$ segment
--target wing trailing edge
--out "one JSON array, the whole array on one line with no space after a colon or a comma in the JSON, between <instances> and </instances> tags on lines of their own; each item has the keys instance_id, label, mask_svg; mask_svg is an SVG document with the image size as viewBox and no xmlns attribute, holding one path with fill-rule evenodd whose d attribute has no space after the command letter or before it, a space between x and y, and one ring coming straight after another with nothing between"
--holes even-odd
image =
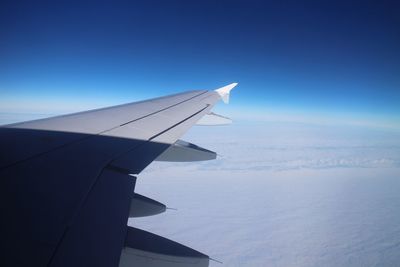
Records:
<instances>
[{"instance_id":1,"label":"wing trailing edge","mask_svg":"<svg viewBox=\"0 0 400 267\"><path fill-rule=\"evenodd\" d=\"M178 140L173 144L160 155L156 159L156 161L179 162L187 162L200 161L211 160L216 159L217 154L214 152L203 148L191 143L182 140Z\"/></svg>"},{"instance_id":2,"label":"wing trailing edge","mask_svg":"<svg viewBox=\"0 0 400 267\"><path fill-rule=\"evenodd\" d=\"M221 115L211 112L211 113L204 115L196 124L196 125L205 126L215 126L228 125L232 123L232 121L231 119Z\"/></svg>"}]
</instances>

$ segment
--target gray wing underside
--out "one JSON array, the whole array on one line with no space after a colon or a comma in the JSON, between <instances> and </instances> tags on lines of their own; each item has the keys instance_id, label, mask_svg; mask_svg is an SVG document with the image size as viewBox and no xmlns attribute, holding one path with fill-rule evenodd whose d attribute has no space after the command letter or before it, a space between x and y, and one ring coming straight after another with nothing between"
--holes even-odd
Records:
<instances>
[{"instance_id":1,"label":"gray wing underside","mask_svg":"<svg viewBox=\"0 0 400 267\"><path fill-rule=\"evenodd\" d=\"M1 245L1 261L3 266L115 266L129 264L129 257L120 260L122 247L126 253L145 253L136 259L142 259L156 255L168 255L170 262L183 255L187 264L170 266L185 266L189 265L208 266L208 257L183 246L171 245L173 242L136 229L130 229L126 226L136 180L135 176L179 139L193 124L210 111L217 101L224 97L224 91L190 91L190 92L124 105L0 127L0 177L2 222L0 227ZM146 250L141 249L150 239L157 243L154 247Z\"/></svg>"}]
</instances>

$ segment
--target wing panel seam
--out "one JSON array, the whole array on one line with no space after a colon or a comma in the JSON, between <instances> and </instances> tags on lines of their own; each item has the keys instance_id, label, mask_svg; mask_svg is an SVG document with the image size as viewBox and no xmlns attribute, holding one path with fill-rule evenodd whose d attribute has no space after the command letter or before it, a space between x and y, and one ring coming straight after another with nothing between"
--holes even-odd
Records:
<instances>
[{"instance_id":1,"label":"wing panel seam","mask_svg":"<svg viewBox=\"0 0 400 267\"><path fill-rule=\"evenodd\" d=\"M188 101L192 99L202 95L208 92L209 91L205 91L201 93L190 98L177 103L160 110L154 112L141 117L127 122L120 125L118 126L120 127L128 124L142 119L153 115L166 110L173 107ZM108 131L113 129L108 129L110 130L105 130ZM114 129L117 128L116 126Z\"/></svg>"},{"instance_id":2,"label":"wing panel seam","mask_svg":"<svg viewBox=\"0 0 400 267\"><path fill-rule=\"evenodd\" d=\"M77 140L67 143L61 145L57 147L47 151L33 155L32 156L12 163L1 168L0 169L1 171L29 160L39 157L65 147L71 145L84 141L87 139L97 135L100 135L125 125L144 118L150 116L168 109L193 99L194 98L204 94L208 92L208 90L194 96L179 102L167 107L152 113L146 115L131 121L115 127L102 131L96 134L87 134L87 136Z\"/></svg>"}]
</instances>

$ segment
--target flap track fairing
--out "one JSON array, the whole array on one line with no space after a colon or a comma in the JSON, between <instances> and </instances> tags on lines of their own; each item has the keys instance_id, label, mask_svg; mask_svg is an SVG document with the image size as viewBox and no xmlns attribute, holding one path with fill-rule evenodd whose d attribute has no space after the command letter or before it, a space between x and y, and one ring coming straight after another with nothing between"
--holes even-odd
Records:
<instances>
[{"instance_id":1,"label":"flap track fairing","mask_svg":"<svg viewBox=\"0 0 400 267\"><path fill-rule=\"evenodd\" d=\"M191 143L179 140L173 144L158 157L156 161L179 162L185 162L200 161L211 160L216 159L217 154L214 152L200 147Z\"/></svg>"},{"instance_id":2,"label":"flap track fairing","mask_svg":"<svg viewBox=\"0 0 400 267\"><path fill-rule=\"evenodd\" d=\"M181 267L185 266L202 267L209 266L209 257L193 249L176 242L143 230L137 229L132 227L128 227L127 235L125 241L125 246L121 253L119 267L137 266L146 267Z\"/></svg>"},{"instance_id":3,"label":"flap track fairing","mask_svg":"<svg viewBox=\"0 0 400 267\"><path fill-rule=\"evenodd\" d=\"M164 212L165 212L166 208L167 207L163 204L154 200L136 193L135 192L132 198L129 214L130 219L131 218L136 217L142 217L154 215Z\"/></svg>"}]
</instances>

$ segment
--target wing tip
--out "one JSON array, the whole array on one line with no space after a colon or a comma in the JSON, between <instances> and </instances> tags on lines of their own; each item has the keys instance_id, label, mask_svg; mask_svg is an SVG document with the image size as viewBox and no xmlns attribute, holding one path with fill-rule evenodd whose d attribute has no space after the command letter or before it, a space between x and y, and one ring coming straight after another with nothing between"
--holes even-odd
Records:
<instances>
[{"instance_id":1,"label":"wing tip","mask_svg":"<svg viewBox=\"0 0 400 267\"><path fill-rule=\"evenodd\" d=\"M239 84L235 82L215 90L220 96L225 104L229 103L229 99L230 91Z\"/></svg>"}]
</instances>

